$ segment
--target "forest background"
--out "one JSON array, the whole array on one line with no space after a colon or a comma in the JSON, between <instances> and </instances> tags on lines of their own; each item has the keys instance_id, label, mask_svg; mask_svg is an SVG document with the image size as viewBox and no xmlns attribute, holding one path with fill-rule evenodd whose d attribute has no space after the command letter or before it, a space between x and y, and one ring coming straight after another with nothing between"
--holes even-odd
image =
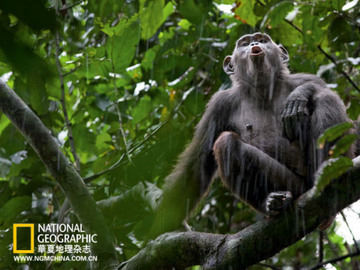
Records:
<instances>
[{"instance_id":1,"label":"forest background","mask_svg":"<svg viewBox=\"0 0 360 270\"><path fill-rule=\"evenodd\" d=\"M1 85L0 106L5 113L0 113L0 269L43 269L50 267L57 269L85 268L86 262L70 262L54 263L36 262L16 263L12 257L13 223L84 223L93 232L98 232L104 246L94 248L95 254L101 254L101 250L110 250L115 242L116 260L110 259L110 263L127 261L143 248L146 235L164 180L189 141L211 95L230 87L230 81L222 70L222 59L231 52L236 41L241 35L258 31L269 33L274 41L285 46L290 55L289 67L292 73L303 72L319 75L340 95L346 105L349 118L356 120L360 112L360 42L360 22L358 1L333 0L329 1L298 1L260 0L238 1L223 0L207 1L191 0L173 1L163 0L41 1L0 1L0 79L8 85L42 121L50 133L26 113L22 114L15 110L10 120L6 112L9 108L5 86ZM360 236L351 225L352 220L359 220L360 208L353 206L338 215L337 221L324 233L314 231L294 244L249 269L279 269L283 267L316 269L325 265L327 269L358 269L360 264L358 243ZM238 232L264 217L236 199L217 180L188 223L194 231L225 234ZM347 159L332 166L331 175L336 176L351 166ZM75 169L58 170L55 164L64 164L69 161L73 164ZM48 134L56 143L49 148ZM87 187L80 184L82 177Z\"/></svg>"}]
</instances>

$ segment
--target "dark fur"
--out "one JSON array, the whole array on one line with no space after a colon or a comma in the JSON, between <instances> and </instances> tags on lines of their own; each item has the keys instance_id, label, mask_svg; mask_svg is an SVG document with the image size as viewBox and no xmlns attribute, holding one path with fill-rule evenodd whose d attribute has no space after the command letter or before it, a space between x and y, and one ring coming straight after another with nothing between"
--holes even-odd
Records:
<instances>
[{"instance_id":1,"label":"dark fur","mask_svg":"<svg viewBox=\"0 0 360 270\"><path fill-rule=\"evenodd\" d=\"M288 55L286 50L280 45L275 44L268 35L258 33L244 36L238 40L232 55L224 59L224 71L230 75L233 85L230 89L218 92L212 97L201 120L197 126L192 142L180 157L179 161L166 183L164 190L164 196L158 210L153 230L154 234L175 229L194 207L209 187L217 169L224 183L235 194L258 210L268 214L274 214L286 207L292 197L297 197L313 186L313 177L318 167L328 155L329 145L322 149L316 149L316 140L327 128L348 121L345 107L338 95L331 91L321 79L311 74L290 74L287 68Z\"/></svg>"}]
</instances>

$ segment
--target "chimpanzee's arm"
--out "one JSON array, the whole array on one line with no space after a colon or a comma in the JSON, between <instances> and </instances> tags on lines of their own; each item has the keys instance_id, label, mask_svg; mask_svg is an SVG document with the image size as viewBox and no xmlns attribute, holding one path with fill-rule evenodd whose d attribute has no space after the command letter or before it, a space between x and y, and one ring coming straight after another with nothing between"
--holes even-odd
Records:
<instances>
[{"instance_id":1,"label":"chimpanzee's arm","mask_svg":"<svg viewBox=\"0 0 360 270\"><path fill-rule=\"evenodd\" d=\"M302 75L306 81L294 89L287 98L286 104L282 114L284 135L291 141L298 140L303 147L307 152L309 163L308 175L311 179L319 166L328 156L328 152L334 142L331 143L327 142L322 149L317 149L316 142L320 135L328 128L346 122L350 121L346 113L346 109L339 96L328 88L324 82L314 76L306 74L296 74L298 80ZM346 155L353 158L353 149L350 149ZM308 80L310 76L315 78L312 80Z\"/></svg>"}]
</instances>

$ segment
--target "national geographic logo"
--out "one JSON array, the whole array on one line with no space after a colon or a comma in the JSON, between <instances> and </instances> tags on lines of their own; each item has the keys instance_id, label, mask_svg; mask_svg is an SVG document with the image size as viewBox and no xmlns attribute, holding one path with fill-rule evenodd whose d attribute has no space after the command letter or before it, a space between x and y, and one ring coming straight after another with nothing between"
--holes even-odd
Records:
<instances>
[{"instance_id":1,"label":"national geographic logo","mask_svg":"<svg viewBox=\"0 0 360 270\"><path fill-rule=\"evenodd\" d=\"M13 253L34 253L34 224L29 224L24 223L20 224L13 224Z\"/></svg>"},{"instance_id":2,"label":"national geographic logo","mask_svg":"<svg viewBox=\"0 0 360 270\"><path fill-rule=\"evenodd\" d=\"M35 253L42 254L38 256L53 255L57 255L63 260L71 261L72 259L67 260L68 254L75 255L85 254L86 255L91 255L91 245L96 244L97 242L97 234L92 234L86 233L82 224L71 224L59 223L40 224L18 223L13 225L13 253L21 254L32 253L35 257Z\"/></svg>"}]
</instances>

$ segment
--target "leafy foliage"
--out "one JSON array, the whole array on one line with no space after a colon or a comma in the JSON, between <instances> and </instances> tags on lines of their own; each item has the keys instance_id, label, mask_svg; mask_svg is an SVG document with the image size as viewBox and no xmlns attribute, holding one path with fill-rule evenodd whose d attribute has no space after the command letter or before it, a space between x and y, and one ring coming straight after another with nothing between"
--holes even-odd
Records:
<instances>
[{"instance_id":1,"label":"leafy foliage","mask_svg":"<svg viewBox=\"0 0 360 270\"><path fill-rule=\"evenodd\" d=\"M358 18L359 6L343 0L323 1L255 1L216 0L212 1L186 0L179 1L155 0L58 1L31 1L18 0L0 2L0 75L44 122L72 162L80 161L78 169L88 185L95 199L106 205L119 196L124 199L124 206L105 211L122 261L130 258L138 251L153 210L154 196L158 196L157 188L161 187L180 153L188 142L210 96L216 91L226 89L230 83L221 66L222 60L230 53L237 38L243 34L256 31L268 32L275 41L285 45L291 57L289 65L292 71L314 73L324 78L344 100L351 118L356 119L360 112L360 98L359 91L360 39ZM0 114L0 269L19 267L9 257L13 222L46 223L57 222L65 197L29 145L5 116ZM235 232L262 217L237 200L216 182L189 223L195 230L224 233ZM312 235L267 261L276 266L306 267L315 264L316 236ZM324 253L324 260L348 253L354 243L345 243L332 228L326 237L327 246ZM348 135L339 140L333 152L335 158L345 152L355 137ZM328 131L319 143L336 139L348 128ZM330 166L330 175L336 171L341 171L349 165L348 160ZM45 262L29 262L31 269L44 269ZM74 267L81 268L86 266L79 263L75 265L53 264L54 268ZM337 267L345 270L351 263L347 261L340 261ZM76 217L70 214L64 219L75 221ZM352 262L359 263L359 259L353 258Z\"/></svg>"}]
</instances>

